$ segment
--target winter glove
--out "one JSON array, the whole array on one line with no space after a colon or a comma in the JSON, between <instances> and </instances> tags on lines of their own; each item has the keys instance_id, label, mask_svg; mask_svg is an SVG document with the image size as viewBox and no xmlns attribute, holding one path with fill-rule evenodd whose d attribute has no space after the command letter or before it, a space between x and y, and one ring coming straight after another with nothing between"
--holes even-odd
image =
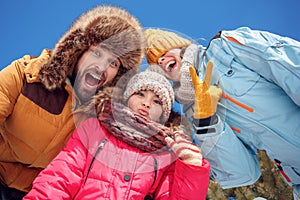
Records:
<instances>
[{"instance_id":1,"label":"winter glove","mask_svg":"<svg viewBox=\"0 0 300 200\"><path fill-rule=\"evenodd\" d=\"M182 66L188 67L192 65L194 65L195 55L196 51L198 50L198 46L196 44L192 44L188 46L184 52L183 56L182 57Z\"/></svg>"},{"instance_id":2,"label":"winter glove","mask_svg":"<svg viewBox=\"0 0 300 200\"><path fill-rule=\"evenodd\" d=\"M174 84L174 89L176 100L180 103L184 104L188 104L194 101L194 88L193 83L190 76L189 68L190 66L194 66L195 55L199 47L195 44L190 44L186 49L183 55L181 63L181 74L179 82Z\"/></svg>"},{"instance_id":3,"label":"winter glove","mask_svg":"<svg viewBox=\"0 0 300 200\"><path fill-rule=\"evenodd\" d=\"M196 72L195 68L191 66L189 69L190 69L190 73L195 90L195 95L194 114L194 118L196 119L200 119L207 118L212 116L216 113L217 105L218 102L222 95L222 90L219 88L215 86L210 86L210 83L212 78L212 74L213 62L210 60L207 64L206 72L204 77L204 81L202 83L199 79Z\"/></svg>"},{"instance_id":4,"label":"winter glove","mask_svg":"<svg viewBox=\"0 0 300 200\"><path fill-rule=\"evenodd\" d=\"M181 133L179 131L174 133L174 139L170 138L172 137L166 137L165 140L167 143L167 144L182 161L186 163L198 166L202 166L202 158L203 160L202 151L197 146L188 140L185 134Z\"/></svg>"}]
</instances>

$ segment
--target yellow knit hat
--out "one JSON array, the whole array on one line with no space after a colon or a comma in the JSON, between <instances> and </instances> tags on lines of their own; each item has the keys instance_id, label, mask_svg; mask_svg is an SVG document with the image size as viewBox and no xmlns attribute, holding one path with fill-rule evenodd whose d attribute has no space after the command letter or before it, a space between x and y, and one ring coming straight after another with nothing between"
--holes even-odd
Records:
<instances>
[{"instance_id":1,"label":"yellow knit hat","mask_svg":"<svg viewBox=\"0 0 300 200\"><path fill-rule=\"evenodd\" d=\"M148 63L151 64L157 64L158 60L159 56L160 57L170 50L175 48L179 48L188 46L192 43L190 41L180 36L173 32L166 31L158 29L152 29L150 28L145 30L145 36L147 40L148 45L146 49L146 58Z\"/></svg>"}]
</instances>

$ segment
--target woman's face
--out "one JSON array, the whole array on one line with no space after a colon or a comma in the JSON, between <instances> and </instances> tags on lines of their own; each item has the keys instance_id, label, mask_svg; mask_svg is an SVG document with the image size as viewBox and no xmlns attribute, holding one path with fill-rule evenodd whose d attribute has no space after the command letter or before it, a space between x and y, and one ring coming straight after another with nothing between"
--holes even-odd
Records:
<instances>
[{"instance_id":1,"label":"woman's face","mask_svg":"<svg viewBox=\"0 0 300 200\"><path fill-rule=\"evenodd\" d=\"M162 103L158 97L153 91L149 90L144 90L146 91L139 91L130 96L128 100L128 106L132 111L141 115L153 121L158 122L160 121L160 118L163 112L162 107Z\"/></svg>"},{"instance_id":2,"label":"woman's face","mask_svg":"<svg viewBox=\"0 0 300 200\"><path fill-rule=\"evenodd\" d=\"M164 70L165 74L165 75L168 79L173 81L175 82L179 82L181 75L181 63L182 59L180 55L181 51L181 49L177 48L170 50L158 59L158 65Z\"/></svg>"}]
</instances>

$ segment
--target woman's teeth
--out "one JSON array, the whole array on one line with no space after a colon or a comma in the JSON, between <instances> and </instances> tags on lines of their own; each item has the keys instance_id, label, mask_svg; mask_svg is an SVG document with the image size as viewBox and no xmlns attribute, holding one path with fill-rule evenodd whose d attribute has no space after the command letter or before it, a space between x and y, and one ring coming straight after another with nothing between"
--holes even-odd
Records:
<instances>
[{"instance_id":1,"label":"woman's teeth","mask_svg":"<svg viewBox=\"0 0 300 200\"><path fill-rule=\"evenodd\" d=\"M166 67L167 71L170 72L171 72L174 67L175 67L176 63L175 61L172 61L168 63Z\"/></svg>"}]
</instances>

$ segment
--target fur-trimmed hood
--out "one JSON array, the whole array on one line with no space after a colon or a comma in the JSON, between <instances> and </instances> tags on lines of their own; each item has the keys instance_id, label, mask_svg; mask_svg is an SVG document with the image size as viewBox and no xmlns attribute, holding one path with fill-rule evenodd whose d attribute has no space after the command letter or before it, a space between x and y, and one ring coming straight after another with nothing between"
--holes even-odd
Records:
<instances>
[{"instance_id":1,"label":"fur-trimmed hood","mask_svg":"<svg viewBox=\"0 0 300 200\"><path fill-rule=\"evenodd\" d=\"M71 77L76 64L80 56L92 45L99 45L112 51L120 60L125 71L139 68L143 58L145 45L146 44L142 28L138 20L131 15L126 11L118 7L110 6L104 5L106 6L98 6L85 13L75 20L69 29L61 38L55 46L52 52L51 57L47 63L41 68L39 76L42 82L48 90L52 90L59 88L63 85L67 77ZM118 76L123 75L119 73Z\"/></svg>"}]
</instances>

